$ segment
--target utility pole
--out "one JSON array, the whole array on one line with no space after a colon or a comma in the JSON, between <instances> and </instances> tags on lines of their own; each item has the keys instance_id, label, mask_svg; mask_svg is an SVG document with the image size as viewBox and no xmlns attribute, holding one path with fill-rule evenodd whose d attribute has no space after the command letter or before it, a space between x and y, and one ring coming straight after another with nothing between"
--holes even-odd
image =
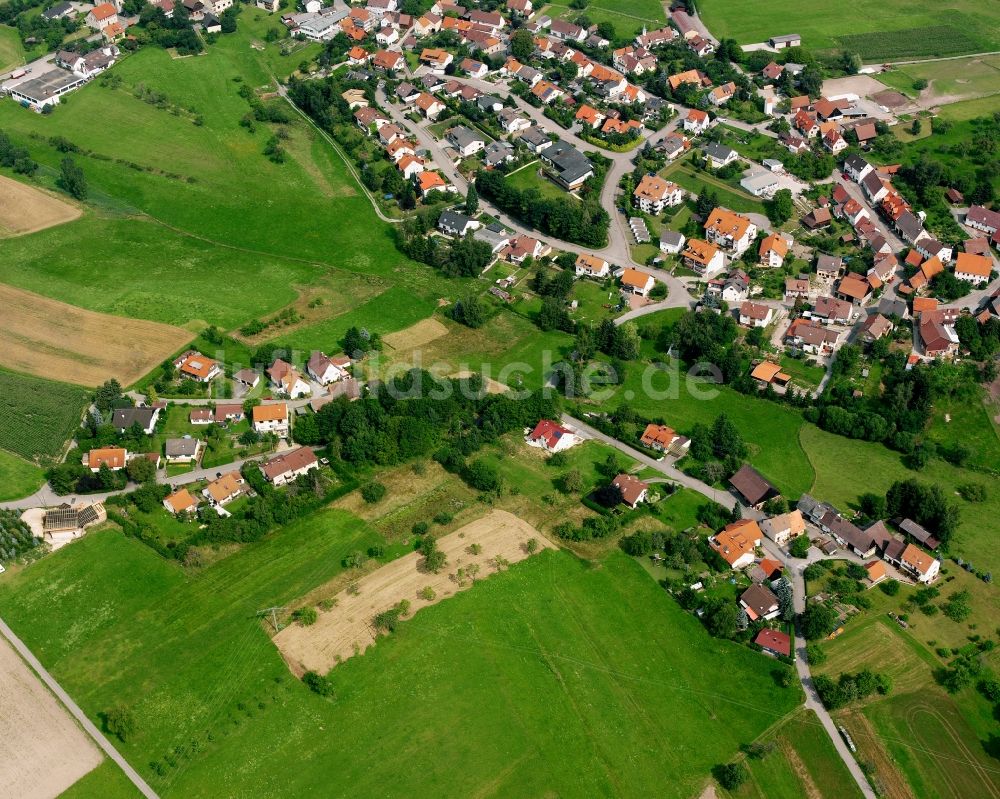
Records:
<instances>
[{"instance_id":1,"label":"utility pole","mask_svg":"<svg viewBox=\"0 0 1000 799\"><path fill-rule=\"evenodd\" d=\"M270 614L273 627L276 632L280 631L281 627L277 617L277 612L286 610L286 607L277 606L268 608L257 611L257 616L260 617Z\"/></svg>"}]
</instances>

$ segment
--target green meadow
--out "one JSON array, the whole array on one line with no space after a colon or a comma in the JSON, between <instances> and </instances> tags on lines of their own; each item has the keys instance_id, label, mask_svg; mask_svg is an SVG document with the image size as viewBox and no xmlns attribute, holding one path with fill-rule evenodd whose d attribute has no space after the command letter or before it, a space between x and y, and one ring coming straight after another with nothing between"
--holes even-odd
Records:
<instances>
[{"instance_id":1,"label":"green meadow","mask_svg":"<svg viewBox=\"0 0 1000 799\"><path fill-rule=\"evenodd\" d=\"M39 488L44 482L43 472L39 467L23 459L4 450L0 449L0 501L15 499L29 495Z\"/></svg>"},{"instance_id":2,"label":"green meadow","mask_svg":"<svg viewBox=\"0 0 1000 799\"><path fill-rule=\"evenodd\" d=\"M8 71L24 62L24 50L18 32L13 28L6 26L0 26L0 72Z\"/></svg>"},{"instance_id":3,"label":"green meadow","mask_svg":"<svg viewBox=\"0 0 1000 799\"><path fill-rule=\"evenodd\" d=\"M285 126L286 162L275 165L261 153L276 128L261 122L253 133L238 124L251 108L237 92L244 84L266 93L274 88L272 76L290 73L305 51L281 57L282 43L262 45L263 26L280 26L279 20L254 21L262 13L248 8L240 16L240 33L221 37L203 56L174 60L167 52L150 47L122 60L111 73L121 85L96 80L71 96L50 116L30 114L12 103L0 103L0 125L41 163L40 182L52 185L66 146L87 174L93 200L91 211L75 223L5 243L6 281L88 307L134 317L231 329L306 298L320 297L301 325L272 334L293 347L331 347L352 323L388 333L429 315L450 284L427 267L410 262L395 249L390 224L383 224L337 154L298 116ZM342 303L344 295L369 297L368 302ZM152 93L161 101L154 103L139 98Z\"/></svg>"},{"instance_id":4,"label":"green meadow","mask_svg":"<svg viewBox=\"0 0 1000 799\"><path fill-rule=\"evenodd\" d=\"M867 59L874 60L890 56L914 58L995 50L1000 46L1000 12L995 3L983 3L976 0L952 0L944 4L932 4L911 0L836 0L823 4L805 4L792 0L776 0L764 4L751 0L705 0L698 4L699 13L710 31L719 38L732 37L742 44L766 41L771 36L795 33L802 35L803 47L812 50L838 50L847 45L840 38L865 34L873 34L864 40L855 41L853 49Z\"/></svg>"},{"instance_id":5,"label":"green meadow","mask_svg":"<svg viewBox=\"0 0 1000 799\"><path fill-rule=\"evenodd\" d=\"M0 582L0 611L92 718L119 702L134 709L138 731L120 749L162 795L193 797L227 795L503 795L658 795L685 799L702 791L712 767L728 759L799 703L799 688L780 689L771 674L775 663L749 649L712 638L632 561L618 552L592 564L563 551L547 551L407 620L391 638L332 671L336 699L320 699L291 677L255 613L263 607L288 603L340 573L344 556L379 539L366 524L344 512L327 509L199 571L187 573L113 530L99 532ZM80 787L76 796L97 795Z\"/></svg>"}]
</instances>

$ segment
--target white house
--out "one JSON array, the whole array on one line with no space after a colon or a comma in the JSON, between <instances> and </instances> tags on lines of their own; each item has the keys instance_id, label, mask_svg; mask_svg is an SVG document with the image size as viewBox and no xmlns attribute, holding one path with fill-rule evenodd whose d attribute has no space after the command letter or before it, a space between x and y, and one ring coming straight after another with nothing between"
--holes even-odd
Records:
<instances>
[{"instance_id":1,"label":"white house","mask_svg":"<svg viewBox=\"0 0 1000 799\"><path fill-rule=\"evenodd\" d=\"M549 452L558 452L570 448L577 442L577 438L571 431L553 421L544 419L539 421L535 427L526 437L526 441L529 445L541 448Z\"/></svg>"},{"instance_id":2,"label":"white house","mask_svg":"<svg viewBox=\"0 0 1000 799\"><path fill-rule=\"evenodd\" d=\"M757 226L748 218L718 206L711 213L705 224L706 237L709 242L732 253L734 257L739 257L755 240L757 233Z\"/></svg>"},{"instance_id":3,"label":"white house","mask_svg":"<svg viewBox=\"0 0 1000 799\"><path fill-rule=\"evenodd\" d=\"M646 297L655 285L655 280L653 276L647 273L631 268L626 268L621 277L622 291L633 294Z\"/></svg>"},{"instance_id":4,"label":"white house","mask_svg":"<svg viewBox=\"0 0 1000 799\"><path fill-rule=\"evenodd\" d=\"M601 258L593 255L584 254L580 254L575 263L575 273L577 277L605 278L609 274L610 268L608 262Z\"/></svg>"},{"instance_id":5,"label":"white house","mask_svg":"<svg viewBox=\"0 0 1000 799\"><path fill-rule=\"evenodd\" d=\"M930 584L939 576L941 562L912 544L908 544L900 557L900 564L901 568L913 575L918 582Z\"/></svg>"},{"instance_id":6,"label":"white house","mask_svg":"<svg viewBox=\"0 0 1000 799\"><path fill-rule=\"evenodd\" d=\"M644 212L656 215L660 214L665 208L679 205L683 202L684 194L683 189L675 183L668 181L657 175L645 174L634 191L634 198L639 206Z\"/></svg>"},{"instance_id":7,"label":"white house","mask_svg":"<svg viewBox=\"0 0 1000 799\"><path fill-rule=\"evenodd\" d=\"M324 386L348 377L347 371L322 352L316 351L312 355L307 363L307 373L315 380Z\"/></svg>"},{"instance_id":8,"label":"white house","mask_svg":"<svg viewBox=\"0 0 1000 799\"><path fill-rule=\"evenodd\" d=\"M289 431L289 418L287 404L282 402L255 406L252 411L253 429L260 434L273 433L285 438Z\"/></svg>"},{"instance_id":9,"label":"white house","mask_svg":"<svg viewBox=\"0 0 1000 799\"><path fill-rule=\"evenodd\" d=\"M960 252L957 257L955 268L955 277L977 285L989 282L990 276L993 270L993 264L990 257L982 255Z\"/></svg>"},{"instance_id":10,"label":"white house","mask_svg":"<svg viewBox=\"0 0 1000 799\"><path fill-rule=\"evenodd\" d=\"M750 301L746 301L741 304L739 315L739 323L744 326L763 328L770 324L773 319L773 310L771 307Z\"/></svg>"}]
</instances>

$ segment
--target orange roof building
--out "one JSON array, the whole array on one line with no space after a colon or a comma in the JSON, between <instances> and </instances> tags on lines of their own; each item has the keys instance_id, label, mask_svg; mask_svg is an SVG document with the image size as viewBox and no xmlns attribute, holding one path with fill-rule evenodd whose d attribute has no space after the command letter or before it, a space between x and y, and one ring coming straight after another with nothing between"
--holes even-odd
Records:
<instances>
[{"instance_id":1,"label":"orange roof building","mask_svg":"<svg viewBox=\"0 0 1000 799\"><path fill-rule=\"evenodd\" d=\"M277 403L265 404L254 406L252 416L254 422L269 422L287 420L288 416L287 403Z\"/></svg>"},{"instance_id":2,"label":"orange roof building","mask_svg":"<svg viewBox=\"0 0 1000 799\"><path fill-rule=\"evenodd\" d=\"M709 539L709 545L734 569L741 569L753 563L755 547L760 546L762 533L756 521L751 519L744 519L728 525L721 531Z\"/></svg>"},{"instance_id":3,"label":"orange roof building","mask_svg":"<svg viewBox=\"0 0 1000 799\"><path fill-rule=\"evenodd\" d=\"M122 469L126 466L128 459L128 451L120 447L105 447L90 450L83 460L83 464L88 467L94 472L99 471L101 467L106 465L110 470L117 471Z\"/></svg>"}]
</instances>

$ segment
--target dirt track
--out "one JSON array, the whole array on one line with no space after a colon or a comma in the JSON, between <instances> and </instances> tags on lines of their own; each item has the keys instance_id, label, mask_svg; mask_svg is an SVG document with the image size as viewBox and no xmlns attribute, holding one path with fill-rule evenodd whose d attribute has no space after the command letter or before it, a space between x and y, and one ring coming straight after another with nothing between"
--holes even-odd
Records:
<instances>
[{"instance_id":1,"label":"dirt track","mask_svg":"<svg viewBox=\"0 0 1000 799\"><path fill-rule=\"evenodd\" d=\"M325 673L341 661L366 650L378 637L372 622L375 615L391 608L404 599L411 603L410 615L472 585L470 580L460 586L455 577L456 571L473 563L481 567L477 579L483 579L495 571L492 561L498 554L513 564L529 556L524 546L529 539L536 539L540 549L554 546L526 522L506 511L494 510L485 516L440 539L437 545L447 556L447 566L437 575L422 569L422 557L417 553L409 553L357 581L359 591L356 596L345 590L336 595L336 605L329 611L320 610L317 622L308 628L293 624L278 633L273 639L293 672L300 675L309 670ZM421 599L417 593L429 585L435 592L434 600ZM473 555L468 550L474 543L482 546L481 554Z\"/></svg>"},{"instance_id":2,"label":"dirt track","mask_svg":"<svg viewBox=\"0 0 1000 799\"><path fill-rule=\"evenodd\" d=\"M124 385L133 383L191 340L193 333L170 325L109 315L86 310L0 283L0 338L5 344L0 350L0 366L38 376L86 386L96 386L113 376Z\"/></svg>"},{"instance_id":3,"label":"dirt track","mask_svg":"<svg viewBox=\"0 0 1000 799\"><path fill-rule=\"evenodd\" d=\"M69 714L44 687L5 640L0 639L0 769L0 799L48 799L58 796L79 779L101 763L102 757L98 749L78 726Z\"/></svg>"},{"instance_id":4,"label":"dirt track","mask_svg":"<svg viewBox=\"0 0 1000 799\"><path fill-rule=\"evenodd\" d=\"M78 208L40 190L4 176L0 176L0 237L24 235L77 219L82 214Z\"/></svg>"}]
</instances>

